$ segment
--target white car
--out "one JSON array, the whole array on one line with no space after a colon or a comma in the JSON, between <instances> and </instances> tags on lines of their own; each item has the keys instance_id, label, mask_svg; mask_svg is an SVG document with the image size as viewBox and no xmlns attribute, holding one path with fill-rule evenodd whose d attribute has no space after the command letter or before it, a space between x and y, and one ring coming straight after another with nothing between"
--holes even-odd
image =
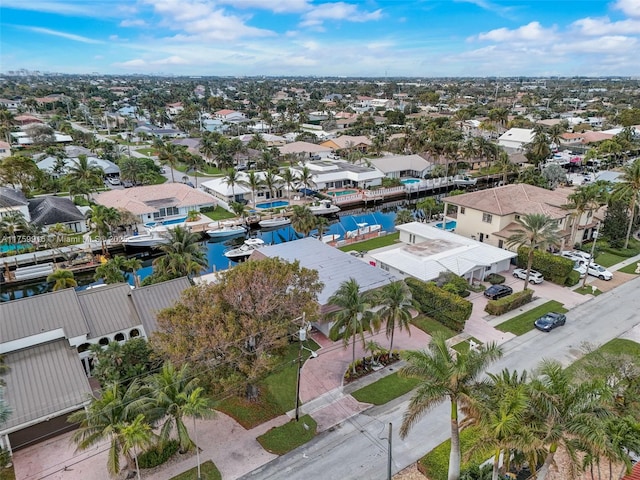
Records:
<instances>
[{"instance_id":1,"label":"white car","mask_svg":"<svg viewBox=\"0 0 640 480\"><path fill-rule=\"evenodd\" d=\"M564 257L575 261L588 262L592 259L589 253L577 250L571 251L563 251L559 254Z\"/></svg>"},{"instance_id":2,"label":"white car","mask_svg":"<svg viewBox=\"0 0 640 480\"><path fill-rule=\"evenodd\" d=\"M534 270L531 270L529 276L529 283L538 284L542 283L545 280L542 274ZM517 268L513 272L513 276L522 280L526 279L527 275L527 269Z\"/></svg>"},{"instance_id":3,"label":"white car","mask_svg":"<svg viewBox=\"0 0 640 480\"><path fill-rule=\"evenodd\" d=\"M573 270L578 272L580 276L581 279L584 278L587 273L587 268L585 264L578 261L576 261L574 265Z\"/></svg>"},{"instance_id":4,"label":"white car","mask_svg":"<svg viewBox=\"0 0 640 480\"><path fill-rule=\"evenodd\" d=\"M611 280L613 276L612 273L607 270L603 267L595 263L591 263L588 267L588 274L599 278L602 280L607 280L607 281Z\"/></svg>"},{"instance_id":5,"label":"white car","mask_svg":"<svg viewBox=\"0 0 640 480\"><path fill-rule=\"evenodd\" d=\"M121 183L120 179L117 177L108 177L107 180L109 184L114 185L120 185Z\"/></svg>"}]
</instances>

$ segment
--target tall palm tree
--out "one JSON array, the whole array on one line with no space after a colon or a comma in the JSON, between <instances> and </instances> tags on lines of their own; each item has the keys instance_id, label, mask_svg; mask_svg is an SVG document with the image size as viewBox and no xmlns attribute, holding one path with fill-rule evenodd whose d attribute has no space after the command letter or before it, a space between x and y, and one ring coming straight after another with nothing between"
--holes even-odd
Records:
<instances>
[{"instance_id":1,"label":"tall palm tree","mask_svg":"<svg viewBox=\"0 0 640 480\"><path fill-rule=\"evenodd\" d=\"M285 168L280 174L283 183L286 187L288 192L288 198L291 198L291 192L295 189L295 185L298 183L298 178L291 169Z\"/></svg>"},{"instance_id":2,"label":"tall palm tree","mask_svg":"<svg viewBox=\"0 0 640 480\"><path fill-rule=\"evenodd\" d=\"M477 387L477 379L489 364L502 356L502 350L493 343L483 345L476 350L471 349L466 352L454 352L448 348L445 335L437 332L426 350L405 352L404 356L407 363L400 371L401 376L421 380L404 415L400 433L402 438L406 437L413 426L424 414L447 398L450 402L450 413L451 445L448 475L448 480L458 480L460 475L461 457L459 432L458 405L468 399Z\"/></svg>"},{"instance_id":3,"label":"tall palm tree","mask_svg":"<svg viewBox=\"0 0 640 480\"><path fill-rule=\"evenodd\" d=\"M542 214L534 214L527 214L516 220L519 225L508 238L506 244L509 248L515 246L519 247L523 246L528 248L527 269L527 273L524 282L524 289L528 289L530 273L534 256L535 249L546 249L551 246L558 245L560 242L559 232L556 220Z\"/></svg>"},{"instance_id":4,"label":"tall palm tree","mask_svg":"<svg viewBox=\"0 0 640 480\"><path fill-rule=\"evenodd\" d=\"M235 186L240 184L241 179L240 174L236 169L232 168L227 170L226 174L222 177L222 182L224 183L232 189L232 202L236 202L235 191Z\"/></svg>"},{"instance_id":5,"label":"tall palm tree","mask_svg":"<svg viewBox=\"0 0 640 480\"><path fill-rule=\"evenodd\" d=\"M298 174L298 179L299 183L305 187L304 196L306 198L306 192L311 186L315 186L315 182L313 181L313 177L314 173L312 171L309 167L305 165L300 170Z\"/></svg>"},{"instance_id":6,"label":"tall palm tree","mask_svg":"<svg viewBox=\"0 0 640 480\"><path fill-rule=\"evenodd\" d=\"M247 173L247 176L245 180L240 180L238 183L250 189L252 193L252 200L254 207L256 203L256 191L260 189L264 185L264 181L259 174L252 170Z\"/></svg>"},{"instance_id":7,"label":"tall palm tree","mask_svg":"<svg viewBox=\"0 0 640 480\"><path fill-rule=\"evenodd\" d=\"M198 234L190 232L187 228L178 226L172 229L168 230L166 243L163 244L158 248L165 254L153 261L154 270L162 277L175 278L192 274L197 273L207 266L207 259Z\"/></svg>"},{"instance_id":8,"label":"tall palm tree","mask_svg":"<svg viewBox=\"0 0 640 480\"><path fill-rule=\"evenodd\" d=\"M207 131L202 137L200 142L199 149L202 154L208 163L211 163L212 159L216 152L216 141L214 137Z\"/></svg>"},{"instance_id":9,"label":"tall palm tree","mask_svg":"<svg viewBox=\"0 0 640 480\"><path fill-rule=\"evenodd\" d=\"M195 182L195 187L198 188L198 174L199 170L203 167L204 163L203 158L199 155L192 154L187 152L184 156L184 160L188 167L190 171L192 171L194 176Z\"/></svg>"},{"instance_id":10,"label":"tall palm tree","mask_svg":"<svg viewBox=\"0 0 640 480\"><path fill-rule=\"evenodd\" d=\"M576 445L581 446L583 450L597 449L598 440L591 437L593 420L608 418L612 413L605 407L610 395L605 384L599 381L574 382L568 371L557 361L543 360L538 370L538 375L531 383L531 398L533 409L543 426L543 440L547 448L544 462L535 478L539 480L545 480L559 447L564 447L572 460L572 465L577 465L576 454Z\"/></svg>"},{"instance_id":11,"label":"tall palm tree","mask_svg":"<svg viewBox=\"0 0 640 480\"><path fill-rule=\"evenodd\" d=\"M404 281L396 281L385 286L377 292L376 298L375 302L377 306L381 306L377 313L381 321L386 321L386 334L390 341L389 351L393 350L394 333L396 328L400 330L404 329L410 334L409 326L411 318L411 313L412 301L411 292Z\"/></svg>"},{"instance_id":12,"label":"tall palm tree","mask_svg":"<svg viewBox=\"0 0 640 480\"><path fill-rule=\"evenodd\" d=\"M576 243L576 232L584 213L588 211L592 211L596 209L600 206L600 202L604 200L603 192L600 186L596 184L589 184L580 186L566 198L571 202L566 207L573 210L574 221L572 225L570 238L572 243ZM582 244L582 236L577 243Z\"/></svg>"},{"instance_id":13,"label":"tall palm tree","mask_svg":"<svg viewBox=\"0 0 640 480\"><path fill-rule=\"evenodd\" d=\"M185 150L183 146L177 145L170 142L166 142L159 148L158 159L161 164L170 167L172 183L175 183L174 172L178 165L183 162L184 158Z\"/></svg>"},{"instance_id":14,"label":"tall palm tree","mask_svg":"<svg viewBox=\"0 0 640 480\"><path fill-rule=\"evenodd\" d=\"M102 251L103 255L107 255L106 240L114 227L115 227L120 220L120 214L117 209L97 204L91 206L91 209L88 213L89 217L88 217L93 230L97 233L101 241Z\"/></svg>"},{"instance_id":15,"label":"tall palm tree","mask_svg":"<svg viewBox=\"0 0 640 480\"><path fill-rule=\"evenodd\" d=\"M505 185L508 183L508 177L509 173L514 173L518 172L518 166L512 162L507 152L501 149L498 154L495 164L498 168L498 172L503 174L502 180L502 184Z\"/></svg>"},{"instance_id":16,"label":"tall palm tree","mask_svg":"<svg viewBox=\"0 0 640 480\"><path fill-rule=\"evenodd\" d=\"M77 282L72 271L64 269L59 269L47 276L47 282L54 282L53 291L56 291L68 288L72 288L77 286Z\"/></svg>"},{"instance_id":17,"label":"tall palm tree","mask_svg":"<svg viewBox=\"0 0 640 480\"><path fill-rule=\"evenodd\" d=\"M280 177L273 171L266 171L264 177L264 184L270 194L270 198L276 198L277 195L274 195L274 192L278 190L282 184Z\"/></svg>"},{"instance_id":18,"label":"tall palm tree","mask_svg":"<svg viewBox=\"0 0 640 480\"><path fill-rule=\"evenodd\" d=\"M103 390L101 396L93 398L87 409L78 411L70 415L69 422L81 424L72 437L79 450L85 450L105 440L109 440L110 444L107 461L107 468L110 474L114 476L120 472L120 456L125 455L129 470L133 467L133 462L130 456L132 432L126 429L136 421L141 426L138 416L149 407L149 399L146 395L146 389L136 380L126 387L119 383L114 383Z\"/></svg>"},{"instance_id":19,"label":"tall palm tree","mask_svg":"<svg viewBox=\"0 0 640 480\"><path fill-rule=\"evenodd\" d=\"M317 231L318 240L321 241L327 226L329 225L329 221L325 217L321 216L317 216L315 219L315 227Z\"/></svg>"},{"instance_id":20,"label":"tall palm tree","mask_svg":"<svg viewBox=\"0 0 640 480\"><path fill-rule=\"evenodd\" d=\"M153 436L151 426L147 423L144 415L140 412L133 421L124 424L120 427L122 439L122 452L126 459L131 466L131 458L134 461L137 479L141 479L138 461L137 449L146 447L150 445ZM133 456L131 453L133 449Z\"/></svg>"},{"instance_id":21,"label":"tall palm tree","mask_svg":"<svg viewBox=\"0 0 640 480\"><path fill-rule=\"evenodd\" d=\"M294 229L298 232L302 233L304 236L308 236L315 227L316 223L315 217L311 211L307 206L302 205L294 205L292 208L293 212L291 219L291 224Z\"/></svg>"},{"instance_id":22,"label":"tall palm tree","mask_svg":"<svg viewBox=\"0 0 640 480\"><path fill-rule=\"evenodd\" d=\"M124 256L118 255L97 267L95 271L94 278L96 280L103 279L105 284L124 283L126 280L124 272L124 264L127 260Z\"/></svg>"},{"instance_id":23,"label":"tall palm tree","mask_svg":"<svg viewBox=\"0 0 640 480\"><path fill-rule=\"evenodd\" d=\"M373 304L373 296L368 292L360 292L360 286L354 278L350 278L342 283L336 292L329 298L328 303L340 309L328 315L335 322L331 328L332 335L342 335L344 347L347 348L351 339L352 343L352 371L355 375L356 370L355 359L355 350L357 338L360 338L364 347L364 331L371 329L377 329L378 325L377 319L370 309Z\"/></svg>"},{"instance_id":24,"label":"tall palm tree","mask_svg":"<svg viewBox=\"0 0 640 480\"><path fill-rule=\"evenodd\" d=\"M0 235L10 238L15 236L19 233L28 231L29 225L26 220L23 213L18 210L12 210L0 217Z\"/></svg>"},{"instance_id":25,"label":"tall palm tree","mask_svg":"<svg viewBox=\"0 0 640 480\"><path fill-rule=\"evenodd\" d=\"M615 185L612 198L625 200L629 202L628 212L629 216L629 221L624 245L624 249L628 248L629 241L632 231L633 224L636 217L635 212L640 202L640 159L636 159L631 165L628 165L623 168L623 174L621 177L621 182Z\"/></svg>"},{"instance_id":26,"label":"tall palm tree","mask_svg":"<svg viewBox=\"0 0 640 480\"><path fill-rule=\"evenodd\" d=\"M103 185L103 179L104 172L94 161L90 161L86 155L79 155L77 159L73 162L68 171L66 178L67 184L80 183L86 184L89 188L91 192Z\"/></svg>"},{"instance_id":27,"label":"tall palm tree","mask_svg":"<svg viewBox=\"0 0 640 480\"><path fill-rule=\"evenodd\" d=\"M178 369L170 362L165 362L160 372L151 376L149 383L154 396L153 401L155 415L164 419L160 432L160 436L163 441L170 439L172 431L176 430L181 452L186 452L195 446L182 419L186 416L203 416L211 412L211 406L203 395L204 389L199 386L199 379L192 376L189 366L185 364Z\"/></svg>"},{"instance_id":28,"label":"tall palm tree","mask_svg":"<svg viewBox=\"0 0 640 480\"><path fill-rule=\"evenodd\" d=\"M397 212L397 213L394 221L395 225L400 225L413 222L415 219L412 212L410 210L406 209L402 209Z\"/></svg>"},{"instance_id":29,"label":"tall palm tree","mask_svg":"<svg viewBox=\"0 0 640 480\"><path fill-rule=\"evenodd\" d=\"M437 207L437 200L433 197L426 197L420 201L416 204L416 208L422 211L423 213L428 212L426 216L427 221L431 221L432 213Z\"/></svg>"}]
</instances>

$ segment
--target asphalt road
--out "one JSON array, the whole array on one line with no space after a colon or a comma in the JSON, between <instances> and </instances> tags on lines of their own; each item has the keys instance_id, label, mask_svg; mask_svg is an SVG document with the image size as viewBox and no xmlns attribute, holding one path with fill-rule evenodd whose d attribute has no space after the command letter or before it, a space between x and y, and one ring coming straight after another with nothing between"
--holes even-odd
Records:
<instances>
[{"instance_id":1,"label":"asphalt road","mask_svg":"<svg viewBox=\"0 0 640 480\"><path fill-rule=\"evenodd\" d=\"M387 465L387 445L386 434L389 422L393 423L393 472L397 473L449 437L449 403L440 404L415 425L406 439L400 440L397 434L408 402L409 394L385 405L373 408L343 423L332 431L327 431L303 446L242 477L247 480L267 479L308 480L331 478L362 480L386 479ZM558 360L566 366L581 356L581 346L587 343L604 343L621 335L640 323L640 277L567 312L567 325L548 333L543 333L535 330L506 342L503 346L506 355L491 366L490 371L497 372L505 368L522 370L535 368L542 358Z\"/></svg>"}]
</instances>

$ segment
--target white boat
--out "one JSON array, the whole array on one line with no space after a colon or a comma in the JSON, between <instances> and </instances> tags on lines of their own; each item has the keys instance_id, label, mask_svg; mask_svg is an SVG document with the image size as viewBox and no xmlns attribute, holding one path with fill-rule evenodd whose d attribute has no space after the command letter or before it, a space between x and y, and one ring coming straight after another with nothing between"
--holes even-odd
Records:
<instances>
[{"instance_id":1,"label":"white boat","mask_svg":"<svg viewBox=\"0 0 640 480\"><path fill-rule=\"evenodd\" d=\"M276 218L262 220L258 222L259 226L263 228L271 228L278 227L290 224L291 220L286 217L274 217Z\"/></svg>"},{"instance_id":2,"label":"white boat","mask_svg":"<svg viewBox=\"0 0 640 480\"><path fill-rule=\"evenodd\" d=\"M327 235L323 235L320 240L324 243L330 243L338 240L342 237L341 236L340 234L331 234Z\"/></svg>"},{"instance_id":3,"label":"white boat","mask_svg":"<svg viewBox=\"0 0 640 480\"><path fill-rule=\"evenodd\" d=\"M239 260L250 256L253 251L264 246L265 245L264 241L258 238L251 238L244 241L243 245L239 247L231 249L225 252L224 256L232 260Z\"/></svg>"},{"instance_id":4,"label":"white boat","mask_svg":"<svg viewBox=\"0 0 640 480\"><path fill-rule=\"evenodd\" d=\"M209 224L210 227L215 226L219 227L207 230L206 233L210 238L222 238L229 237L245 233L246 231L245 227L241 225L236 225L226 222L228 223L216 224Z\"/></svg>"},{"instance_id":5,"label":"white boat","mask_svg":"<svg viewBox=\"0 0 640 480\"><path fill-rule=\"evenodd\" d=\"M168 242L167 233L168 231L166 227L159 226L157 227L149 228L146 233L127 237L122 240L122 244L126 247L154 247Z\"/></svg>"},{"instance_id":6,"label":"white boat","mask_svg":"<svg viewBox=\"0 0 640 480\"><path fill-rule=\"evenodd\" d=\"M148 229L151 228L163 227L171 229L179 226L184 227L186 224L187 216L179 215L180 216L175 216L160 218L158 218L151 222L144 223L144 227Z\"/></svg>"},{"instance_id":7,"label":"white boat","mask_svg":"<svg viewBox=\"0 0 640 480\"><path fill-rule=\"evenodd\" d=\"M477 178L473 178L466 175L456 175L454 178L454 184L458 186L471 186L476 185L477 181Z\"/></svg>"},{"instance_id":8,"label":"white boat","mask_svg":"<svg viewBox=\"0 0 640 480\"><path fill-rule=\"evenodd\" d=\"M358 229L354 230L347 231L346 238L355 238L364 235L376 232L381 230L382 226L378 224L369 225L368 223L357 223Z\"/></svg>"},{"instance_id":9,"label":"white boat","mask_svg":"<svg viewBox=\"0 0 640 480\"><path fill-rule=\"evenodd\" d=\"M330 200L320 200L319 205L314 205L309 207L311 211L315 215L328 215L337 213L341 210L338 206L333 204Z\"/></svg>"}]
</instances>

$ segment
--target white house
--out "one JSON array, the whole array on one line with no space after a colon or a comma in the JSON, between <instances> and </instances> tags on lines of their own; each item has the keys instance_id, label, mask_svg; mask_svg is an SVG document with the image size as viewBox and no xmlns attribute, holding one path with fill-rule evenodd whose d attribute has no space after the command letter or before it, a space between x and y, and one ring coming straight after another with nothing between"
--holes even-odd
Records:
<instances>
[{"instance_id":1,"label":"white house","mask_svg":"<svg viewBox=\"0 0 640 480\"><path fill-rule=\"evenodd\" d=\"M283 196L283 189L284 185L280 177L275 176L279 183L274 187L273 198L268 188L263 186L259 189L255 191L255 200L253 197L254 192L246 184L248 178L248 174L244 172L238 172L238 181L233 187L227 183L223 177L214 178L201 183L202 190L215 197L223 208L229 209L230 203L234 202L255 203L259 203L274 198L279 198ZM263 181L267 172L258 171L254 173Z\"/></svg>"},{"instance_id":2,"label":"white house","mask_svg":"<svg viewBox=\"0 0 640 480\"><path fill-rule=\"evenodd\" d=\"M241 121L247 119L244 113L233 110L227 109L222 109L214 113L215 118L222 120L222 121L233 122Z\"/></svg>"},{"instance_id":3,"label":"white house","mask_svg":"<svg viewBox=\"0 0 640 480\"><path fill-rule=\"evenodd\" d=\"M515 257L516 253L505 250L458 235L454 233L418 222L414 222L397 226L402 244L370 254L377 266L401 279L411 277L424 281L435 280L441 273L449 271L464 278L471 282L484 279L486 275L508 270L511 259Z\"/></svg>"},{"instance_id":4,"label":"white house","mask_svg":"<svg viewBox=\"0 0 640 480\"><path fill-rule=\"evenodd\" d=\"M60 160L56 157L50 156L41 160L36 163L39 169L55 175L64 175L79 162L78 158L65 158ZM116 164L111 161L92 156L88 156L87 160L90 165L92 164L99 168L108 176L120 176L120 169ZM56 172L56 168L60 168L60 170Z\"/></svg>"},{"instance_id":5,"label":"white house","mask_svg":"<svg viewBox=\"0 0 640 480\"><path fill-rule=\"evenodd\" d=\"M522 149L527 144L532 143L534 136L533 129L515 128L511 128L501 135L498 139L498 144L503 147L508 147L516 149Z\"/></svg>"},{"instance_id":6,"label":"white house","mask_svg":"<svg viewBox=\"0 0 640 480\"><path fill-rule=\"evenodd\" d=\"M398 178L413 177L422 178L432 170L433 164L417 154L408 155L386 156L379 158L367 159L373 166L384 174L388 178Z\"/></svg>"},{"instance_id":7,"label":"white house","mask_svg":"<svg viewBox=\"0 0 640 480\"><path fill-rule=\"evenodd\" d=\"M345 187L364 188L371 186L378 186L382 184L382 179L385 175L377 169L363 165L353 164L345 161L324 159L326 160L311 161L304 164L312 173L312 180L316 188L320 190ZM290 167L294 173L298 175L301 173L302 167L300 166Z\"/></svg>"}]
</instances>

